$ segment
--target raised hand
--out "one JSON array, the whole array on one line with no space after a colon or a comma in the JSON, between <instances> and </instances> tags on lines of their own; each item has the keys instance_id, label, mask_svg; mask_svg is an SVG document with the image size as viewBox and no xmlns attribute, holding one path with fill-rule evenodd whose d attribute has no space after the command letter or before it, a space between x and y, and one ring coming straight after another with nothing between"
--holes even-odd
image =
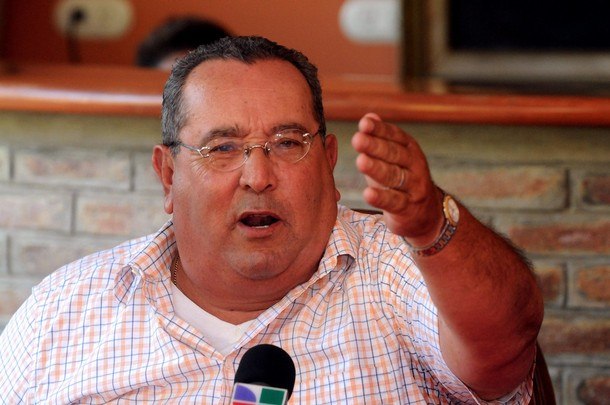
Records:
<instances>
[{"instance_id":1,"label":"raised hand","mask_svg":"<svg viewBox=\"0 0 610 405\"><path fill-rule=\"evenodd\" d=\"M363 193L364 200L372 206L382 210L389 228L393 232L404 237L412 244L418 246L426 245L437 236L443 223L442 204L442 193L435 185L432 180L426 157L415 139L395 125L384 122L377 114L368 113L359 121L358 128L352 139L352 145L359 154L356 161L357 169L366 176L367 186Z\"/></svg>"}]
</instances>

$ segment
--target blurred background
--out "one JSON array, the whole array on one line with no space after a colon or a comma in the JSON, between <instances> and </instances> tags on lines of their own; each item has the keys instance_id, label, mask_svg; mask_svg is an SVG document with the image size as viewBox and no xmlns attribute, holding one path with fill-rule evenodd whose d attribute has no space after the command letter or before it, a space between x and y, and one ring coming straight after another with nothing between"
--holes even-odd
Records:
<instances>
[{"instance_id":1,"label":"blurred background","mask_svg":"<svg viewBox=\"0 0 610 405\"><path fill-rule=\"evenodd\" d=\"M285 45L301 50L319 65L320 70L327 73L392 74L397 72L398 49L397 41L379 40L379 34L369 42L356 42L347 37L340 25L339 17L345 0L311 0L298 2L277 0L204 0L159 1L139 0L82 0L78 1L28 0L3 0L3 53L5 58L22 61L64 63L69 61L68 44L64 35L67 18L71 11L65 5L92 10L91 16L100 16L99 30L96 21L81 23L93 27L78 43L82 63L126 65L133 64L137 46L153 29L164 22L168 17L185 15L198 16L220 24L236 35L260 35L269 37ZM398 2L381 0L363 3L362 9L380 8L378 3L398 4ZM381 24L387 29L392 29L392 22L386 18L381 10ZM367 20L367 16L360 16L357 9L353 19ZM389 16L398 21L399 13ZM63 17L56 14L65 9ZM377 24L372 20L367 24Z\"/></svg>"},{"instance_id":2,"label":"blurred background","mask_svg":"<svg viewBox=\"0 0 610 405\"><path fill-rule=\"evenodd\" d=\"M277 0L182 0L178 2L137 0L1 0L0 54L4 59L28 62L134 65L136 49L149 33L171 17L194 16L217 23L234 35L262 35L302 51L316 63L324 74L380 75L402 79L412 77L439 78L461 85L484 85L491 88L504 88L510 85L513 91L554 93L607 94L610 81L610 3L603 0L591 0L582 4L572 0L530 2L523 0L490 2L482 0L312 0L297 2ZM75 10L82 13L75 19Z\"/></svg>"}]
</instances>

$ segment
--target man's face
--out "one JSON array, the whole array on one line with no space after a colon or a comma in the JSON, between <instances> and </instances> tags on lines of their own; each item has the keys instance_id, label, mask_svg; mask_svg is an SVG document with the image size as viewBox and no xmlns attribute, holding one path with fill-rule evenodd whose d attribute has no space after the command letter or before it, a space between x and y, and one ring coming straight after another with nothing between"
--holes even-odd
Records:
<instances>
[{"instance_id":1,"label":"man's face","mask_svg":"<svg viewBox=\"0 0 610 405\"><path fill-rule=\"evenodd\" d=\"M177 242L182 262L192 282L197 286L212 282L235 289L268 280L279 286L292 286L310 277L323 253L336 217L336 204L338 197L332 173L336 161L337 143L333 135L328 136L325 147L319 134L314 139L310 150L306 157L296 163L283 162L265 154L261 148L254 148L245 164L237 170L222 173L211 167L195 152L182 147L174 159L165 148L164 159L171 168L171 175L162 176L166 194L166 211L173 215ZM289 126L301 127L312 134L317 132L319 124L314 117L311 92L300 72L289 63L277 60L259 61L250 65L235 61L214 60L205 62L193 70L187 80L184 92L183 108L186 113L186 123L179 135L183 143L197 147L205 146L212 133L229 132L245 139L248 144L263 144L272 138L278 128Z\"/></svg>"}]
</instances>

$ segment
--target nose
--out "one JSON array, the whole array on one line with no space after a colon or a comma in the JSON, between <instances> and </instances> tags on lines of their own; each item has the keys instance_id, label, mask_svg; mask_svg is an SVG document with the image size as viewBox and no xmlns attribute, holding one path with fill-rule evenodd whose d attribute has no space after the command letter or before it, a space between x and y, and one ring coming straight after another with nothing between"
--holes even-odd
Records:
<instances>
[{"instance_id":1,"label":"nose","mask_svg":"<svg viewBox=\"0 0 610 405\"><path fill-rule=\"evenodd\" d=\"M269 152L268 143L264 143L266 144L255 144L247 146L245 151L247 158L249 158L253 150L257 148L260 148L267 157L269 156Z\"/></svg>"},{"instance_id":2,"label":"nose","mask_svg":"<svg viewBox=\"0 0 610 405\"><path fill-rule=\"evenodd\" d=\"M259 193L275 188L277 182L277 178L275 174L274 165L269 156L269 152L266 145L257 144L249 146L247 154L248 157L241 170L240 185L243 187L252 189L254 192ZM256 150L260 148L260 153Z\"/></svg>"}]
</instances>

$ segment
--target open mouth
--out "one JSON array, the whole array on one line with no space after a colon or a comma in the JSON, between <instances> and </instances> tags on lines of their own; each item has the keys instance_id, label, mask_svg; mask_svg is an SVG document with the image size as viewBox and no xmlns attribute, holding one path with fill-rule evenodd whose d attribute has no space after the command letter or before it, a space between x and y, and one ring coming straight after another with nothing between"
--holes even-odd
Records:
<instances>
[{"instance_id":1,"label":"open mouth","mask_svg":"<svg viewBox=\"0 0 610 405\"><path fill-rule=\"evenodd\" d=\"M266 228L270 226L279 221L279 219L272 215L257 215L253 214L251 215L247 215L240 219L241 223L249 227L258 228Z\"/></svg>"}]
</instances>

